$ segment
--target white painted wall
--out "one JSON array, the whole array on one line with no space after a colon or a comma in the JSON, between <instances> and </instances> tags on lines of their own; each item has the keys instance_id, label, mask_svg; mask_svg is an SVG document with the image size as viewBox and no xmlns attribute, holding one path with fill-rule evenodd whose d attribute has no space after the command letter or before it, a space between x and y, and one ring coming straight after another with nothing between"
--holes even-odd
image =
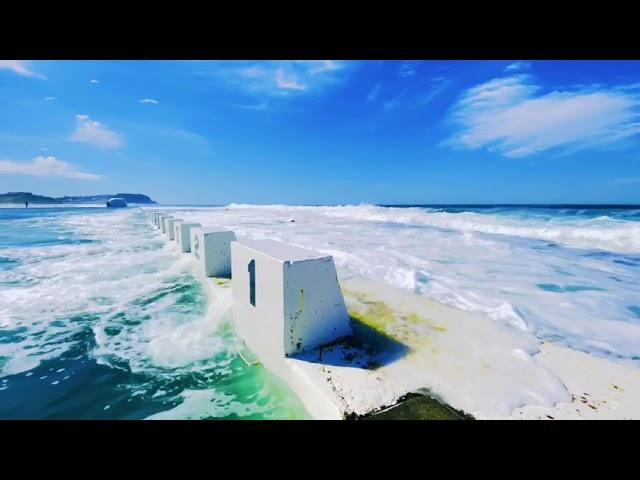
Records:
<instances>
[{"instance_id":1,"label":"white painted wall","mask_svg":"<svg viewBox=\"0 0 640 480\"><path fill-rule=\"evenodd\" d=\"M307 260L292 262L285 262L283 266L284 292L284 350L287 355L305 350L309 350L348 336L352 334L346 307L338 281L333 258L325 256Z\"/></svg>"},{"instance_id":2,"label":"white painted wall","mask_svg":"<svg viewBox=\"0 0 640 480\"><path fill-rule=\"evenodd\" d=\"M167 220L167 225L166 234L168 238L171 242L175 240L175 230L174 228L175 222L182 221L182 219L172 218L171 218Z\"/></svg>"},{"instance_id":3,"label":"white painted wall","mask_svg":"<svg viewBox=\"0 0 640 480\"><path fill-rule=\"evenodd\" d=\"M168 221L169 220L173 218L173 217L169 215L165 215L167 216L164 216L161 224L161 231L164 235L165 234L167 233Z\"/></svg>"},{"instance_id":4,"label":"white painted wall","mask_svg":"<svg viewBox=\"0 0 640 480\"><path fill-rule=\"evenodd\" d=\"M162 212L161 212L157 214L155 225L156 229L160 229L160 225L162 218L165 214Z\"/></svg>"},{"instance_id":5,"label":"white painted wall","mask_svg":"<svg viewBox=\"0 0 640 480\"><path fill-rule=\"evenodd\" d=\"M262 359L282 359L285 355L283 343L284 315L283 265L280 260L262 254L238 242L231 242L232 271L232 291L234 323L238 332L252 350ZM248 267L251 260L255 260L255 308L250 302L250 281Z\"/></svg>"},{"instance_id":6,"label":"white painted wall","mask_svg":"<svg viewBox=\"0 0 640 480\"><path fill-rule=\"evenodd\" d=\"M245 240L231 243L232 261L234 318L239 332L258 355L274 355L282 357L314 348L350 335L349 319L338 281L332 257L272 240ZM255 306L250 303L250 280L249 265L252 259L255 263Z\"/></svg>"},{"instance_id":7,"label":"white painted wall","mask_svg":"<svg viewBox=\"0 0 640 480\"><path fill-rule=\"evenodd\" d=\"M194 227L201 227L201 223L191 223L183 221L179 221L174 223L174 235L176 242L180 247L180 251L183 253L187 253L191 252L190 230Z\"/></svg>"},{"instance_id":8,"label":"white painted wall","mask_svg":"<svg viewBox=\"0 0 640 480\"><path fill-rule=\"evenodd\" d=\"M154 216L154 224L157 230L159 228L160 224L160 220L163 215L165 215L165 213L163 212L156 212Z\"/></svg>"},{"instance_id":9,"label":"white painted wall","mask_svg":"<svg viewBox=\"0 0 640 480\"><path fill-rule=\"evenodd\" d=\"M191 254L199 261L197 262L205 277L220 276L225 277L231 275L231 258L230 243L236 240L235 232L213 227L191 227L190 232Z\"/></svg>"}]
</instances>

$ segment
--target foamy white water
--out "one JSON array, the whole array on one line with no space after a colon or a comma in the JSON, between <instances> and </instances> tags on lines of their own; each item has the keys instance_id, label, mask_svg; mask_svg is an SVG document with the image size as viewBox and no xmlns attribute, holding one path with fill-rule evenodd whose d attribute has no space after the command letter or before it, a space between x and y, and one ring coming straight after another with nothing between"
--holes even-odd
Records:
<instances>
[{"instance_id":1,"label":"foamy white water","mask_svg":"<svg viewBox=\"0 0 640 480\"><path fill-rule=\"evenodd\" d=\"M237 357L237 337L233 335L225 298L207 300L198 281L191 275L186 257L177 253L148 223L140 210L68 209L1 211L0 254L0 418L195 418L214 417L285 418L305 416L295 398L264 369L248 368ZM613 359L638 364L640 339L640 254L637 246L638 212L585 214L526 211L484 213L472 211L457 213L416 208L388 208L369 206L307 207L231 205L217 208L158 207L176 212L183 219L234 229L240 237L273 238L334 255L340 277L355 273L438 300L461 309L484 313L509 330L518 329L521 335L504 336L500 350L522 352L522 342L529 346L526 356L537 350L535 336ZM504 377L504 410L521 403L528 391L514 389ZM557 401L557 392L543 395L541 403Z\"/></svg>"},{"instance_id":2,"label":"foamy white water","mask_svg":"<svg viewBox=\"0 0 640 480\"><path fill-rule=\"evenodd\" d=\"M543 214L537 213L499 214L472 212L455 213L418 208L389 208L366 205L321 207L232 205L227 207L213 208L175 208L182 219L234 229L238 235L253 238L273 238L333 255L341 275L355 273L422 294L461 309L483 313L494 319L531 332L542 339L552 340L572 348L626 361L637 362L640 357L640 223L633 214L627 219L605 215L587 216L557 212Z\"/></svg>"},{"instance_id":3,"label":"foamy white water","mask_svg":"<svg viewBox=\"0 0 640 480\"><path fill-rule=\"evenodd\" d=\"M151 228L142 212L135 208L111 211L104 209L23 209L17 211L5 210L0 220L4 228L0 232L0 418L140 418L164 412L159 418L177 418L187 409L193 417L258 418L294 418L306 415L302 406L282 383L265 374L263 367L247 367L237 354L238 340L227 315L229 298L208 299L201 285L192 275L186 258L172 250L163 236ZM190 403L191 396L198 398L202 391L216 404Z\"/></svg>"}]
</instances>

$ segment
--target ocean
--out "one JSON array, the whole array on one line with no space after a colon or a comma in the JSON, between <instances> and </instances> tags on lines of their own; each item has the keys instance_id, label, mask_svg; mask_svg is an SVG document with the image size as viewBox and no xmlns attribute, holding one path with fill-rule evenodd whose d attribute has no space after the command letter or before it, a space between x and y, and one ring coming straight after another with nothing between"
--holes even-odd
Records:
<instances>
[{"instance_id":1,"label":"ocean","mask_svg":"<svg viewBox=\"0 0 640 480\"><path fill-rule=\"evenodd\" d=\"M46 208L0 208L0 418L191 419L308 419L306 410L286 385L259 365L247 366L237 353L242 348L231 319L221 313L226 305L209 305L203 291L185 263L174 257L165 239L150 226L143 208L111 209L78 207ZM273 238L333 255L340 276L360 274L437 300L460 309L481 312L494 320L528 332L537 338L640 367L640 207L504 206L332 206L230 205L221 207L193 206L156 206L182 219L233 229L239 237Z\"/></svg>"}]
</instances>

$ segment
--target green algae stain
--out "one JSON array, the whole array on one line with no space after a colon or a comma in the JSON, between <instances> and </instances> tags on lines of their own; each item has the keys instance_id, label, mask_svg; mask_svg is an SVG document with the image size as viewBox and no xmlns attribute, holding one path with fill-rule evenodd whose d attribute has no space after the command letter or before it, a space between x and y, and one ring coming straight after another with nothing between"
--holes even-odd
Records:
<instances>
[{"instance_id":1,"label":"green algae stain","mask_svg":"<svg viewBox=\"0 0 640 480\"><path fill-rule=\"evenodd\" d=\"M411 334L411 331L397 326L404 324L420 325L422 324L426 325L431 329L437 332L443 333L448 331L447 327L437 323L432 320L421 317L415 313L411 313L407 315L397 315L385 302L369 300L364 294L356 292L352 292L345 290L345 293L355 298L366 307L364 311L353 308L348 310L350 316L381 333L392 334L397 330L401 330Z\"/></svg>"},{"instance_id":2,"label":"green algae stain","mask_svg":"<svg viewBox=\"0 0 640 480\"><path fill-rule=\"evenodd\" d=\"M230 280L228 279L218 278L214 278L216 285L228 287L230 282Z\"/></svg>"},{"instance_id":3,"label":"green algae stain","mask_svg":"<svg viewBox=\"0 0 640 480\"><path fill-rule=\"evenodd\" d=\"M396 318L391 309L382 302L367 302L367 307L365 312L353 309L348 310L349 315L353 318L381 333L386 333L388 326L396 321Z\"/></svg>"},{"instance_id":4,"label":"green algae stain","mask_svg":"<svg viewBox=\"0 0 640 480\"><path fill-rule=\"evenodd\" d=\"M405 317L404 318L410 323L416 325L422 324L426 324L431 329L441 333L447 332L448 328L440 324L436 323L432 320L421 317L414 313L412 313Z\"/></svg>"},{"instance_id":5,"label":"green algae stain","mask_svg":"<svg viewBox=\"0 0 640 480\"><path fill-rule=\"evenodd\" d=\"M474 419L470 415L460 412L445 404L431 397L424 395L409 396L411 397L386 410L362 417L363 420L465 420Z\"/></svg>"}]
</instances>

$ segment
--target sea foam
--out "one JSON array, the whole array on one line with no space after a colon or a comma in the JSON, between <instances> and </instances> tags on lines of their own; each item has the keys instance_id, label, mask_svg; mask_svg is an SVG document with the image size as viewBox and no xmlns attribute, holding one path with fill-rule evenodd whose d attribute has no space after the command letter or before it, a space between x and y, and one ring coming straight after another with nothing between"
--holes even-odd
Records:
<instances>
[{"instance_id":1,"label":"sea foam","mask_svg":"<svg viewBox=\"0 0 640 480\"><path fill-rule=\"evenodd\" d=\"M494 319L531 332L540 338L614 359L636 362L640 361L640 318L635 310L640 302L640 218L636 212L623 213L614 218L608 214L584 214L571 210L540 211L536 209L508 210L504 212L452 211L420 208L393 208L368 205L312 207L302 206L232 204L221 208L180 209L180 218L235 230L238 235L253 238L272 238L333 255L340 274L354 273L419 293L460 309L482 313Z\"/></svg>"}]
</instances>

